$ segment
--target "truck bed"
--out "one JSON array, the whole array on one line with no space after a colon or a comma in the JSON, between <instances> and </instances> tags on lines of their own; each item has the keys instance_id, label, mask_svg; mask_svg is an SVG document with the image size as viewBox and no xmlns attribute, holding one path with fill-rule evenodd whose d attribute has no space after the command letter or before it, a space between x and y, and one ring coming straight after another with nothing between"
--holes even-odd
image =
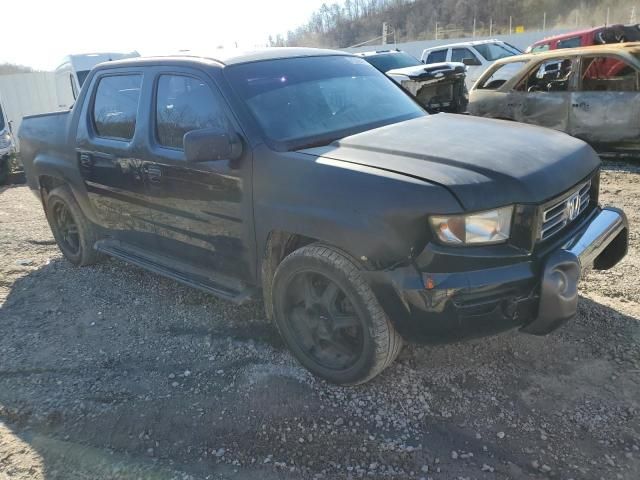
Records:
<instances>
[{"instance_id":1,"label":"truck bed","mask_svg":"<svg viewBox=\"0 0 640 480\"><path fill-rule=\"evenodd\" d=\"M64 111L24 117L18 133L21 147L21 159L24 166L27 182L31 188L37 190L39 186L38 181L38 159L56 159L56 163L63 159L68 159L72 162L72 149L68 141L68 126L71 119L71 111Z\"/></svg>"}]
</instances>

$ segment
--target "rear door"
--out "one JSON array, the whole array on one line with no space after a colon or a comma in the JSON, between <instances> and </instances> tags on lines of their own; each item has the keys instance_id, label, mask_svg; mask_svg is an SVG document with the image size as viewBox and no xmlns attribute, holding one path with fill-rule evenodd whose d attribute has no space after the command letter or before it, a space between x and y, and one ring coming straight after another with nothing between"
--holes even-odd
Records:
<instances>
[{"instance_id":1,"label":"rear door","mask_svg":"<svg viewBox=\"0 0 640 480\"><path fill-rule=\"evenodd\" d=\"M84 103L78 127L76 157L92 205L103 226L110 230L110 237L143 247L153 242L155 231L148 202L146 200L146 181L143 171L146 162L142 159L141 117L143 72L116 69L101 72L93 78L90 95Z\"/></svg>"},{"instance_id":2,"label":"rear door","mask_svg":"<svg viewBox=\"0 0 640 480\"><path fill-rule=\"evenodd\" d=\"M234 279L251 281L253 274L254 240L251 195L251 154L247 147L242 158L235 160L214 160L195 163L187 163L183 147L183 137L187 132L207 128L221 128L238 134L240 129L211 77L203 72L183 67L172 69L159 69L155 71L150 109L151 114L148 140L149 160L144 170L148 180L147 195L151 203L158 236L156 245L160 253L181 263Z\"/></svg>"},{"instance_id":3,"label":"rear door","mask_svg":"<svg viewBox=\"0 0 640 480\"><path fill-rule=\"evenodd\" d=\"M569 122L571 134L595 144L608 144L622 142L638 142L640 138L640 99L638 71L624 59L613 55L583 57L580 61L580 77L576 89L572 94Z\"/></svg>"}]
</instances>

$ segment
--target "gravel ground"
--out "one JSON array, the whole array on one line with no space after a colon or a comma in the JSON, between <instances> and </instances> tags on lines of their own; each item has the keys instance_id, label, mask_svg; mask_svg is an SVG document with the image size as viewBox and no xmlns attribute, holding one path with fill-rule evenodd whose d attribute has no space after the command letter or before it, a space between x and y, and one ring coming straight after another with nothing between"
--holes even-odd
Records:
<instances>
[{"instance_id":1,"label":"gravel ground","mask_svg":"<svg viewBox=\"0 0 640 480\"><path fill-rule=\"evenodd\" d=\"M557 479L640 479L640 235L640 167L608 164L601 183L603 202L625 208L632 226L629 257L610 272L591 272L583 283L578 318L545 338L513 332L459 344L434 347L407 346L396 363L373 382L356 388L338 388L313 378L290 357L259 303L237 307L113 259L89 268L74 268L60 257L36 198L23 186L3 187L0 191L0 479L290 479L310 478Z\"/></svg>"}]
</instances>

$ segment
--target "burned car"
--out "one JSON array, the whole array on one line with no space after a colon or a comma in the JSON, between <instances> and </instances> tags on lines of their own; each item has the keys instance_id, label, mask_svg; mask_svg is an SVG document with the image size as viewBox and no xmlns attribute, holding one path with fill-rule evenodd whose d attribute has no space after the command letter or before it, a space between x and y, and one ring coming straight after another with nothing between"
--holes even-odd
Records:
<instances>
[{"instance_id":1,"label":"burned car","mask_svg":"<svg viewBox=\"0 0 640 480\"><path fill-rule=\"evenodd\" d=\"M460 62L443 62L425 65L407 53L396 49L359 53L364 59L398 83L411 93L431 113L443 112L454 113L460 113L466 111L468 100L468 93L465 83L467 66Z\"/></svg>"},{"instance_id":2,"label":"burned car","mask_svg":"<svg viewBox=\"0 0 640 480\"><path fill-rule=\"evenodd\" d=\"M469 113L478 116L511 120L547 127L562 131L586 141L598 149L607 151L636 150L640 147L640 102L639 81L640 61L640 42L571 49L563 49L540 53L522 55L499 61L480 78L470 91ZM512 75L504 75L504 70L509 70Z\"/></svg>"}]
</instances>

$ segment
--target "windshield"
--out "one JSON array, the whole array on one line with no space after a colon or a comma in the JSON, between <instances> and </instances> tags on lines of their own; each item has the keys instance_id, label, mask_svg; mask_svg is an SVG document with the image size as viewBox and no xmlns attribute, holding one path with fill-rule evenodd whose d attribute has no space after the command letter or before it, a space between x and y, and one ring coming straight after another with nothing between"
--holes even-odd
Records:
<instances>
[{"instance_id":1,"label":"windshield","mask_svg":"<svg viewBox=\"0 0 640 480\"><path fill-rule=\"evenodd\" d=\"M233 65L225 68L225 73L237 92L247 105L268 138L280 145L276 147L291 150L306 146L327 144L342 137L385 125L425 115L424 110L392 81L361 58L346 56L327 56L284 59Z\"/></svg>"},{"instance_id":2,"label":"windshield","mask_svg":"<svg viewBox=\"0 0 640 480\"><path fill-rule=\"evenodd\" d=\"M516 55L522 53L513 47L497 43L488 43L486 44L482 44L474 45L474 48L488 61L494 61L499 59Z\"/></svg>"},{"instance_id":3,"label":"windshield","mask_svg":"<svg viewBox=\"0 0 640 480\"><path fill-rule=\"evenodd\" d=\"M394 69L403 68L422 65L423 64L410 55L404 52L399 52L395 53L388 53L363 57L367 61L382 72L387 72Z\"/></svg>"},{"instance_id":4,"label":"windshield","mask_svg":"<svg viewBox=\"0 0 640 480\"><path fill-rule=\"evenodd\" d=\"M80 89L81 88L88 75L90 72L90 70L86 70L82 71L78 71L77 73L77 76L79 84Z\"/></svg>"}]
</instances>

